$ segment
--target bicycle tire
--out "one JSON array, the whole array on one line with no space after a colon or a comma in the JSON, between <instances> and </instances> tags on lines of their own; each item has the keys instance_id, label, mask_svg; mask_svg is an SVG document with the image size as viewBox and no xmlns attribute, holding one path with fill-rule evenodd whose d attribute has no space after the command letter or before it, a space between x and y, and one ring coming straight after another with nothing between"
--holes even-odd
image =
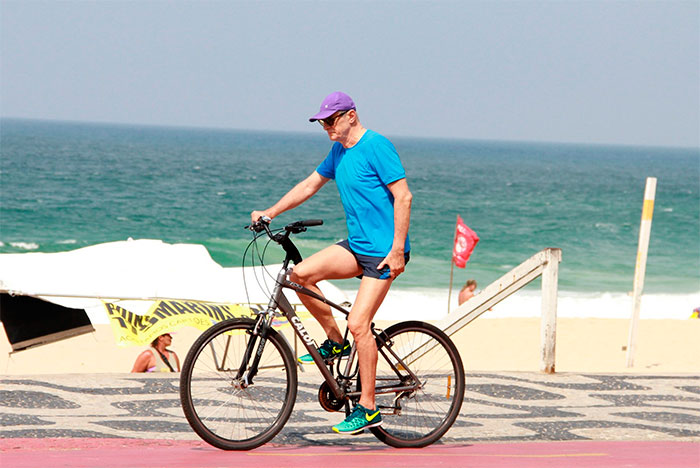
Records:
<instances>
[{"instance_id":1,"label":"bicycle tire","mask_svg":"<svg viewBox=\"0 0 700 468\"><path fill-rule=\"evenodd\" d=\"M288 345L275 330L269 330L258 372L249 386L243 388L235 379L255 322L249 319L231 319L212 326L197 339L189 350L183 365L180 382L180 399L185 416L193 430L205 441L215 447L226 450L250 450L266 443L276 436L290 417L296 398L298 384L296 364Z\"/></svg>"},{"instance_id":2,"label":"bicycle tire","mask_svg":"<svg viewBox=\"0 0 700 468\"><path fill-rule=\"evenodd\" d=\"M418 391L401 394L376 394L376 407L382 410L383 425L369 429L377 438L388 445L399 448L427 446L439 440L455 422L459 414L464 397L465 387L465 372L459 352L450 338L440 329L424 322L416 321L397 323L385 330L378 340L379 356L377 370L377 385L395 385L400 383L395 371L390 368L383 354L395 363L396 361L387 350L388 346L405 361L409 368L423 384ZM386 409L393 406L396 397L401 407L399 414L392 414ZM425 353L426 345L435 347L429 352ZM400 372L408 379L408 374L405 369Z\"/></svg>"}]
</instances>

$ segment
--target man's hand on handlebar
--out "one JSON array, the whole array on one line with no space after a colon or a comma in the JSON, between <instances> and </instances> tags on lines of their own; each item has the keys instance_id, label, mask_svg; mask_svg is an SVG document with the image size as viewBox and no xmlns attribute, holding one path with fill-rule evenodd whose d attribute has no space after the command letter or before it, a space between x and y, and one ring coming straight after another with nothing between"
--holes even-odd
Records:
<instances>
[{"instance_id":1,"label":"man's hand on handlebar","mask_svg":"<svg viewBox=\"0 0 700 468\"><path fill-rule=\"evenodd\" d=\"M251 223L254 223L253 224L257 222L262 218L268 222L268 223L271 221L272 217L268 216L267 212L265 211L253 211L251 214Z\"/></svg>"},{"instance_id":2,"label":"man's hand on handlebar","mask_svg":"<svg viewBox=\"0 0 700 468\"><path fill-rule=\"evenodd\" d=\"M251 214L251 224L245 228L256 232L260 232L265 230L266 226L270 224L271 218L266 215L264 211L253 211Z\"/></svg>"}]
</instances>

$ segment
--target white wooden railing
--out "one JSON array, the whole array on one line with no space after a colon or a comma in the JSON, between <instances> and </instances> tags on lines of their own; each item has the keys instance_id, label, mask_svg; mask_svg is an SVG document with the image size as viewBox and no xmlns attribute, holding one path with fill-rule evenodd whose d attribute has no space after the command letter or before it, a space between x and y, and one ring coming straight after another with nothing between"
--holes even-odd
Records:
<instances>
[{"instance_id":1,"label":"white wooden railing","mask_svg":"<svg viewBox=\"0 0 700 468\"><path fill-rule=\"evenodd\" d=\"M555 354L558 283L558 266L562 258L561 248L546 248L514 268L456 309L450 312L447 317L435 324L449 335L453 335L494 306L541 275L542 281L541 361L540 370L546 373L555 373ZM425 346L418 352L408 356L409 362L430 351L433 347Z\"/></svg>"}]
</instances>

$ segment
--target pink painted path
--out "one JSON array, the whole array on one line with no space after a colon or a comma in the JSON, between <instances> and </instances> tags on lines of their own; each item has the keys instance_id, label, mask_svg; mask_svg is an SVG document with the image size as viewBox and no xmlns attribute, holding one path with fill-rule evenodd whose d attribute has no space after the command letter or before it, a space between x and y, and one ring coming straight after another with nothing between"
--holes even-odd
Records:
<instances>
[{"instance_id":1,"label":"pink painted path","mask_svg":"<svg viewBox=\"0 0 700 468\"><path fill-rule=\"evenodd\" d=\"M154 468L158 467L179 468L212 468L216 467L259 468L265 467L288 468L358 468L371 466L392 467L444 467L495 468L507 467L530 468L564 467L569 468L592 467L633 467L700 468L700 441L681 442L665 441L645 442L597 441L510 443L499 443L464 445L437 445L419 449L393 449L389 447L347 446L290 446L269 444L256 450L245 452L229 452L215 449L200 441L169 441L165 440L80 438L30 439L15 438L0 440L0 465L4 468L47 467Z\"/></svg>"}]
</instances>

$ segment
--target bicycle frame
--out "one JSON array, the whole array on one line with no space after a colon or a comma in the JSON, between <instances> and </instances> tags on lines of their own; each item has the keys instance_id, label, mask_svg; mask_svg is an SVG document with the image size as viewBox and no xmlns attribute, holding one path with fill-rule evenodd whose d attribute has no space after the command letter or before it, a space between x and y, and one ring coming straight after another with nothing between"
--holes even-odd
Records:
<instances>
[{"instance_id":1,"label":"bicycle frame","mask_svg":"<svg viewBox=\"0 0 700 468\"><path fill-rule=\"evenodd\" d=\"M250 341L239 372L239 377L243 376L248 362L253 353L256 343L256 336L260 338L256 355L248 373L247 379L250 383L257 372L258 365L266 340L266 333L271 325L276 310L279 309L292 326L294 331L306 348L334 395L338 399L359 396L361 392L347 392L338 384L331 371L318 351L316 344L304 326L301 319L297 316L293 307L283 293L283 289L291 289L298 293L317 299L348 317L350 313L345 309L313 291L287 279L290 273L289 262L298 263L302 260L296 247L289 238L289 232L276 238L266 229L268 235L282 246L286 253L285 259L276 279L275 285L266 310L260 313L253 333L254 337ZM410 374L414 382L419 382L418 378L409 367L391 348L381 347L379 351L387 362L392 363L385 353L385 349L389 352L401 368ZM420 382L410 386L396 386L376 387L376 393L395 393L415 390L420 387ZM345 376L350 374L356 352L354 344L346 366ZM372 324L372 332L376 339L382 337L376 331ZM401 373L397 367L392 365L394 372L401 378Z\"/></svg>"},{"instance_id":2,"label":"bicycle frame","mask_svg":"<svg viewBox=\"0 0 700 468\"><path fill-rule=\"evenodd\" d=\"M288 267L284 266L278 274L276 286L273 291L272 296L268 305L267 313L272 317L276 308L279 309L292 326L294 331L308 351L325 380L330 386L333 393L336 398L341 398L346 394L338 384L324 360L318 351L315 342L304 326L301 319L297 316L292 305L289 302L283 292L283 289L291 289L316 299L326 304L342 313L347 317L350 313L340 306L332 302L312 291L287 279L290 272Z\"/></svg>"}]
</instances>

